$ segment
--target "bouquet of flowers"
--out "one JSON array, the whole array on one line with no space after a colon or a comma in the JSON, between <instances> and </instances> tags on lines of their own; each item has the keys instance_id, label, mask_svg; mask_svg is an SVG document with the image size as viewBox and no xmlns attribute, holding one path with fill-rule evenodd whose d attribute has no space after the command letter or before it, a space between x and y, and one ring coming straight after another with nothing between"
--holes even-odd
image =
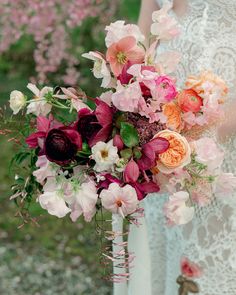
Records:
<instances>
[{"instance_id":1,"label":"bouquet of flowers","mask_svg":"<svg viewBox=\"0 0 236 295\"><path fill-rule=\"evenodd\" d=\"M142 213L139 202L151 193L168 192L170 197L163 209L168 225L182 225L190 221L194 216L195 206L205 206L211 204L212 200L233 190L236 185L236 178L232 174L221 171L224 155L211 136L206 136L208 130L212 130L224 115L222 106L227 94L227 87L221 78L208 71L203 72L196 76L187 76L185 85L180 88L173 74L181 56L178 52L158 53L158 42L170 40L179 34L178 23L168 15L169 6L164 6L161 10L154 12L150 39L146 40L137 26L118 21L107 26L105 42L107 49L105 54L95 51L82 55L94 62L93 73L96 78L102 79L102 88L106 89L98 98L90 98L80 89L58 87L54 88L45 87L40 90L33 83L27 86L33 93L32 99L16 90L11 93L10 106L15 116L22 110L24 117L24 127L16 138L21 144L21 150L14 160L24 166L28 157L29 174L24 180L19 174L16 178L16 183L13 187L13 197L17 203L36 201L50 214L62 218L68 214L74 223L81 215L88 222L105 210L118 215L130 222L138 223L138 218Z\"/></svg>"}]
</instances>

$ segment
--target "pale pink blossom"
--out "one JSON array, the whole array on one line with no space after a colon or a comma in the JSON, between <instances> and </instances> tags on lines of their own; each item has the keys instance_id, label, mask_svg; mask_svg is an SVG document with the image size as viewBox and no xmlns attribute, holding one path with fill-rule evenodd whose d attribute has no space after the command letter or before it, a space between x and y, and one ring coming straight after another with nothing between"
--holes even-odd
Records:
<instances>
[{"instance_id":1,"label":"pale pink blossom","mask_svg":"<svg viewBox=\"0 0 236 295\"><path fill-rule=\"evenodd\" d=\"M217 178L213 185L214 187L214 192L217 197L223 198L232 196L236 191L236 177L231 173L221 173Z\"/></svg>"},{"instance_id":2,"label":"pale pink blossom","mask_svg":"<svg viewBox=\"0 0 236 295\"><path fill-rule=\"evenodd\" d=\"M74 222L83 214L84 218L86 222L90 222L96 212L96 205L98 197L97 190L94 182L90 180L88 181L83 183L74 188L73 196L73 200L71 203L70 207L72 211L71 212L70 216L73 222Z\"/></svg>"},{"instance_id":3,"label":"pale pink blossom","mask_svg":"<svg viewBox=\"0 0 236 295\"><path fill-rule=\"evenodd\" d=\"M132 83L126 87L124 86L118 81L117 89L115 93L112 96L112 101L114 105L117 109L121 111L138 112L138 107L139 101L142 96L142 94L139 83L137 82Z\"/></svg>"},{"instance_id":4,"label":"pale pink blossom","mask_svg":"<svg viewBox=\"0 0 236 295\"><path fill-rule=\"evenodd\" d=\"M101 87L108 88L111 82L111 74L109 69L106 63L106 61L103 57L101 53L97 52L90 51L89 53L84 53L82 56L89 59L94 61L93 73L95 77L99 79L102 78L102 82Z\"/></svg>"},{"instance_id":5,"label":"pale pink blossom","mask_svg":"<svg viewBox=\"0 0 236 295\"><path fill-rule=\"evenodd\" d=\"M124 67L128 62L133 63L143 63L145 53L143 48L137 45L137 42L135 38L131 36L129 36L121 39L117 42L112 44L108 49L106 55L106 59L110 64L111 69L115 76L117 77L121 74Z\"/></svg>"},{"instance_id":6,"label":"pale pink blossom","mask_svg":"<svg viewBox=\"0 0 236 295\"><path fill-rule=\"evenodd\" d=\"M157 55L155 62L158 69L161 75L166 75L175 72L176 69L179 63L181 58L181 54L179 52L173 51L167 51Z\"/></svg>"},{"instance_id":7,"label":"pale pink blossom","mask_svg":"<svg viewBox=\"0 0 236 295\"><path fill-rule=\"evenodd\" d=\"M163 6L161 10L153 12L152 17L153 22L154 22L151 26L151 32L154 36L155 34L159 40L165 40L163 41L170 40L179 35L180 32L177 21L172 17L168 15L168 11L172 8L170 4L167 4Z\"/></svg>"},{"instance_id":8,"label":"pale pink blossom","mask_svg":"<svg viewBox=\"0 0 236 295\"><path fill-rule=\"evenodd\" d=\"M184 257L181 260L181 271L182 275L183 275L188 278L198 278L202 276L203 272L201 268L196 264L190 261L188 258Z\"/></svg>"},{"instance_id":9,"label":"pale pink blossom","mask_svg":"<svg viewBox=\"0 0 236 295\"><path fill-rule=\"evenodd\" d=\"M109 47L114 43L118 42L121 39L125 37L130 36L134 37L136 40L136 42L143 42L145 39L144 35L141 32L138 26L133 24L127 24L126 26L124 21L117 21L113 23L112 23L108 26L106 26L105 31L107 31L107 34L105 40L106 46Z\"/></svg>"},{"instance_id":10,"label":"pale pink blossom","mask_svg":"<svg viewBox=\"0 0 236 295\"><path fill-rule=\"evenodd\" d=\"M99 100L101 100L111 107L112 103L112 97L113 93L110 89L110 91L107 91L101 94L99 98L101 99Z\"/></svg>"},{"instance_id":11,"label":"pale pink blossom","mask_svg":"<svg viewBox=\"0 0 236 295\"><path fill-rule=\"evenodd\" d=\"M61 185L60 183L57 183L55 177L50 177L52 178L48 178L46 184L44 185L43 192L38 198L38 200L42 208L48 211L49 214L56 216L59 218L62 218L66 216L71 210L66 204L65 200L67 196L64 192L64 190Z\"/></svg>"},{"instance_id":12,"label":"pale pink blossom","mask_svg":"<svg viewBox=\"0 0 236 295\"><path fill-rule=\"evenodd\" d=\"M168 224L171 225L181 225L185 224L189 222L193 219L194 213L194 207L187 206L186 204L189 200L189 195L187 192L183 191L178 191L180 192L175 193L169 197L169 201L164 205L164 213L167 219Z\"/></svg>"},{"instance_id":13,"label":"pale pink blossom","mask_svg":"<svg viewBox=\"0 0 236 295\"><path fill-rule=\"evenodd\" d=\"M30 83L27 86L28 89L32 91L34 95L34 99L29 104L27 107L27 114L32 113L37 116L45 116L51 111L52 107L52 105L47 102L46 95L53 92L53 88L49 87L43 87L40 91L34 84Z\"/></svg>"},{"instance_id":14,"label":"pale pink blossom","mask_svg":"<svg viewBox=\"0 0 236 295\"><path fill-rule=\"evenodd\" d=\"M190 194L191 192L191 198L194 203L198 204L198 206L203 207L210 204L212 202L213 196L212 183L210 183L208 179L204 179L198 178L200 179L197 179L195 184L192 188Z\"/></svg>"},{"instance_id":15,"label":"pale pink blossom","mask_svg":"<svg viewBox=\"0 0 236 295\"><path fill-rule=\"evenodd\" d=\"M128 185L123 186L125 187L120 187L118 183L113 183L109 185L108 189L104 189L101 193L100 196L102 202L102 206L109 211L116 214L120 214L123 218L128 215L134 213L137 208L138 202L138 200L137 195L135 190L132 186Z\"/></svg>"},{"instance_id":16,"label":"pale pink blossom","mask_svg":"<svg viewBox=\"0 0 236 295\"><path fill-rule=\"evenodd\" d=\"M130 66L128 70L127 69L127 73L135 77L138 82L142 82L155 80L159 75L155 70L155 68L151 66L145 66L141 64L135 64L131 66Z\"/></svg>"},{"instance_id":17,"label":"pale pink blossom","mask_svg":"<svg viewBox=\"0 0 236 295\"><path fill-rule=\"evenodd\" d=\"M212 138L207 137L203 137L193 143L194 146L194 150L196 154L196 159L198 162L206 165L209 172L213 173L216 169L220 168L223 162L224 156L224 152L220 149Z\"/></svg>"},{"instance_id":18,"label":"pale pink blossom","mask_svg":"<svg viewBox=\"0 0 236 295\"><path fill-rule=\"evenodd\" d=\"M57 174L58 169L59 171L59 166L54 163L50 162L45 155L41 155L43 156L39 156L37 162L36 161L36 166L38 169L33 172L33 174L36 178L37 182L38 182L41 184L43 184L46 178L47 179L49 177L55 177Z\"/></svg>"}]
</instances>

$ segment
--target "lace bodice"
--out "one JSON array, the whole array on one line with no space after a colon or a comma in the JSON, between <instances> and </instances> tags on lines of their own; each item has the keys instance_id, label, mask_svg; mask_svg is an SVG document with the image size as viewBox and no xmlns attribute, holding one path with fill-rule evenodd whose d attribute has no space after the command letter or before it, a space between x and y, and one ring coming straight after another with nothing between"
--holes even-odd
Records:
<instances>
[{"instance_id":1,"label":"lace bodice","mask_svg":"<svg viewBox=\"0 0 236 295\"><path fill-rule=\"evenodd\" d=\"M170 295L178 294L176 279L180 272L180 262L181 256L185 256L203 267L204 275L198 280L202 295L236 295L236 289L236 202L233 197L225 196L224 200L215 200L212 205L204 208L196 208L197 213L193 221L187 225L168 228L163 217L163 205L168 196L161 196L157 194L148 197L145 201L145 211L149 234L152 263L152 286L153 294ZM208 69L219 75L229 84L229 100L236 99L236 0L189 0L189 6L188 13L179 20L182 31L181 36L168 44L161 44L159 50L179 50L182 54L182 59L176 73L179 84L183 84L188 74L195 74L204 69ZM228 171L236 173L236 139L232 138L225 148L227 156L225 165ZM167 0L158 1L161 6Z\"/></svg>"}]
</instances>

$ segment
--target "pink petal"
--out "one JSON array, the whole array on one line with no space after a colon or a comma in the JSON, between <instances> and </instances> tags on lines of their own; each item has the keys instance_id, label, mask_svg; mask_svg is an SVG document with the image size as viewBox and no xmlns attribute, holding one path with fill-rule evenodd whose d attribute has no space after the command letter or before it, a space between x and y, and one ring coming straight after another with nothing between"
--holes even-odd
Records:
<instances>
[{"instance_id":1,"label":"pink petal","mask_svg":"<svg viewBox=\"0 0 236 295\"><path fill-rule=\"evenodd\" d=\"M96 103L97 107L95 113L96 116L98 121L102 126L107 125L112 123L113 117L113 112L111 108L104 102L98 99L96 99Z\"/></svg>"},{"instance_id":2,"label":"pink petal","mask_svg":"<svg viewBox=\"0 0 236 295\"><path fill-rule=\"evenodd\" d=\"M39 116L37 119L37 129L39 132L43 132L47 133L50 127L50 121L49 119L45 117Z\"/></svg>"},{"instance_id":3,"label":"pink petal","mask_svg":"<svg viewBox=\"0 0 236 295\"><path fill-rule=\"evenodd\" d=\"M26 142L30 148L37 148L38 146L38 139L40 138L44 138L46 137L46 133L44 132L37 132L32 134L26 138Z\"/></svg>"},{"instance_id":4,"label":"pink petal","mask_svg":"<svg viewBox=\"0 0 236 295\"><path fill-rule=\"evenodd\" d=\"M129 183L129 182L133 183L137 181L139 177L140 172L139 167L136 162L132 159L131 159L129 163L126 166L124 173L124 178L125 182Z\"/></svg>"},{"instance_id":5,"label":"pink petal","mask_svg":"<svg viewBox=\"0 0 236 295\"><path fill-rule=\"evenodd\" d=\"M106 141L108 138L112 130L112 125L110 124L105 126L96 134L96 135L89 140L89 145L90 147L94 146L97 142L102 141Z\"/></svg>"}]
</instances>

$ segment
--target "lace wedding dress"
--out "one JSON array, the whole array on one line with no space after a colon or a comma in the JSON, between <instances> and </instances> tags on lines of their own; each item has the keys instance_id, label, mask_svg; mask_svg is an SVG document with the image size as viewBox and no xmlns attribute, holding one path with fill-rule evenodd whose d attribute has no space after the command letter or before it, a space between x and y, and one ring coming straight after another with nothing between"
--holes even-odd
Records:
<instances>
[{"instance_id":1,"label":"lace wedding dress","mask_svg":"<svg viewBox=\"0 0 236 295\"><path fill-rule=\"evenodd\" d=\"M196 207L196 215L192 222L184 226L178 226L171 228L167 227L163 215L163 205L168 196L157 194L147 196L144 202L145 214L146 219L143 223L141 231L132 229L130 235L130 250L136 254L135 268L131 270L131 278L128 290L124 288L121 293L115 291L115 295L178 295L178 289L176 279L180 273L180 262L183 255L203 268L203 276L197 280L200 288L200 295L236 295L236 197L225 196L224 200L215 200L210 206L202 208ZM161 44L159 50L166 49L179 50L182 54L182 59L176 74L179 84L182 85L189 74L196 74L205 69L209 69L220 76L227 82L230 89L229 99L236 99L236 0L189 0L189 6L188 13L179 20L182 30L181 36L169 44ZM225 168L230 172L236 173L236 139L232 138L225 148L227 154ZM163 1L158 1L159 5L163 6Z\"/></svg>"}]
</instances>

